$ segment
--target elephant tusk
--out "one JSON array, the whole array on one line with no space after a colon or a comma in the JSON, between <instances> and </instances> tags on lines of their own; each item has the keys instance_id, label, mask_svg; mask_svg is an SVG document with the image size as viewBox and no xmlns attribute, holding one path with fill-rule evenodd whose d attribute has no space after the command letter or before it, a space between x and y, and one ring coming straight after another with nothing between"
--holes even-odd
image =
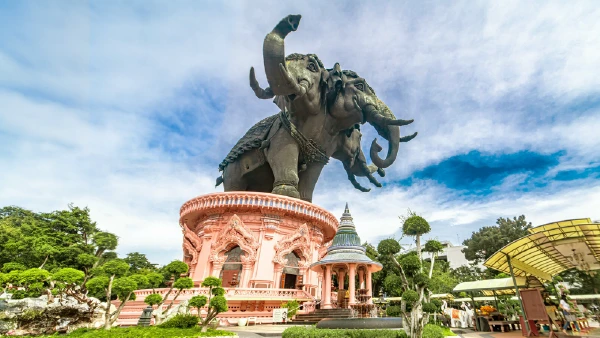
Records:
<instances>
[{"instance_id":1,"label":"elephant tusk","mask_svg":"<svg viewBox=\"0 0 600 338\"><path fill-rule=\"evenodd\" d=\"M400 142L407 142L413 139L417 136L418 132L416 132L411 135L405 136L400 138Z\"/></svg>"},{"instance_id":2,"label":"elephant tusk","mask_svg":"<svg viewBox=\"0 0 600 338\"><path fill-rule=\"evenodd\" d=\"M401 119L395 120L387 118L384 118L384 123L388 125L403 126L411 124L413 121L414 123L414 119L408 120L403 120Z\"/></svg>"},{"instance_id":3,"label":"elephant tusk","mask_svg":"<svg viewBox=\"0 0 600 338\"><path fill-rule=\"evenodd\" d=\"M261 99L269 99L274 97L274 94L270 88L270 87L265 88L267 89L262 89L256 79L254 67L251 67L250 72L249 79L250 77L250 85L256 96Z\"/></svg>"}]
</instances>

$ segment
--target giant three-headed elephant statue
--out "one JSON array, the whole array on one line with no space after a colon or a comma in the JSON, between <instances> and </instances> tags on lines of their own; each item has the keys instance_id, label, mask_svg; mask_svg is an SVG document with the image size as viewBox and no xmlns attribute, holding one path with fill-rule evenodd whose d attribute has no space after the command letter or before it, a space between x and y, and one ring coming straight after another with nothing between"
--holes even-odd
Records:
<instances>
[{"instance_id":1,"label":"giant three-headed elephant statue","mask_svg":"<svg viewBox=\"0 0 600 338\"><path fill-rule=\"evenodd\" d=\"M326 69L315 54L293 54L285 56L284 39L289 33L296 30L300 21L300 15L290 15L282 20L264 40L263 51L264 64L269 87L262 89L256 80L253 67L250 72L250 84L257 97L264 99L272 98L281 111L257 123L242 137L219 166L222 176L217 179L217 185L224 183L225 191L258 191L284 195L311 201L314 189L323 168L332 156L342 161L352 183L360 189L353 175L366 177L377 186L381 186L371 174L376 171L383 175L383 168L389 167L396 159L400 142L410 141L416 134L401 138L399 126L409 124L413 120L397 120L389 109L377 96L365 80L352 71L342 71L340 65L336 64L333 69ZM383 159L377 154L382 149L374 139L370 149L370 156L375 166L368 167L359 142L356 148L356 138L360 141L360 132L355 125L366 123L373 125L379 135L388 141L388 155ZM343 151L352 147L355 151ZM369 190L361 187L364 192Z\"/></svg>"}]
</instances>

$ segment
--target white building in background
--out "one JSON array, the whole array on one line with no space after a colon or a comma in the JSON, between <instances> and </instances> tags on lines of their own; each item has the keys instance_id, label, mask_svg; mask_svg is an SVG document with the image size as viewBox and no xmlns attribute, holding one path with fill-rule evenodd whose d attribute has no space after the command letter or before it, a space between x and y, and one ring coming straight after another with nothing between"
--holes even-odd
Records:
<instances>
[{"instance_id":1,"label":"white building in background","mask_svg":"<svg viewBox=\"0 0 600 338\"><path fill-rule=\"evenodd\" d=\"M450 268L455 269L461 266L469 266L472 262L466 259L465 255L461 250L467 247L462 245L455 246L449 241L440 241L444 248L442 252L437 255L436 261L448 261ZM424 261L430 261L432 255L426 251L422 253ZM411 248L410 251L416 250L415 248ZM483 268L482 264L478 265Z\"/></svg>"}]
</instances>

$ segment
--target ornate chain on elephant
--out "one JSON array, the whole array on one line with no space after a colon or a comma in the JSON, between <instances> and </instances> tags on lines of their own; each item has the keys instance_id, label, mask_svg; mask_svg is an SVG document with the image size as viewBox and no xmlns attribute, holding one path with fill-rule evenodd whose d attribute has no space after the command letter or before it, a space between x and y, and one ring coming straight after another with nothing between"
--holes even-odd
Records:
<instances>
[{"instance_id":1,"label":"ornate chain on elephant","mask_svg":"<svg viewBox=\"0 0 600 338\"><path fill-rule=\"evenodd\" d=\"M278 113L283 126L290 134L299 145L300 151L304 158L307 164L313 162L327 164L329 160L329 158L325 153L323 149L311 139L306 138L289 119L288 112L285 110Z\"/></svg>"}]
</instances>

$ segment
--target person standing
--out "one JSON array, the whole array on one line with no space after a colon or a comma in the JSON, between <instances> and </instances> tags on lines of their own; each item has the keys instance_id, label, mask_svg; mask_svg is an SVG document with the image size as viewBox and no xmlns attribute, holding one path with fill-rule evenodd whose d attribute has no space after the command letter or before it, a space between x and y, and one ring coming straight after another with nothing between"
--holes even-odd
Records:
<instances>
[{"instance_id":1,"label":"person standing","mask_svg":"<svg viewBox=\"0 0 600 338\"><path fill-rule=\"evenodd\" d=\"M565 319L565 323L562 330L565 334L567 333L566 329L570 326L570 320L572 316L571 313L571 308L567 301L567 297L564 293L561 297L560 303L560 307L563 313L563 315ZM577 321L572 321L574 322L577 329L578 330L580 330Z\"/></svg>"}]
</instances>

